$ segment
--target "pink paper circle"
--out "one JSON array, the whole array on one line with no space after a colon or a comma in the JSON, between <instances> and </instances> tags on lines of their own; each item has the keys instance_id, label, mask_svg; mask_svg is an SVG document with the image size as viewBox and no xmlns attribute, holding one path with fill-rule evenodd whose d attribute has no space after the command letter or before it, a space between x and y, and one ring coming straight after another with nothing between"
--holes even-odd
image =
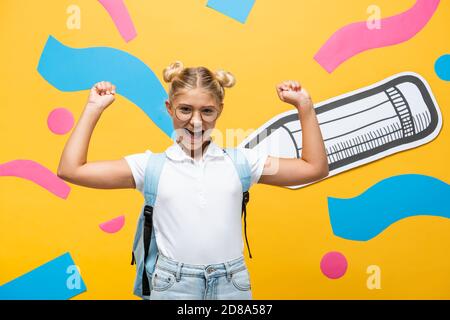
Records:
<instances>
[{"instance_id":1,"label":"pink paper circle","mask_svg":"<svg viewBox=\"0 0 450 320\"><path fill-rule=\"evenodd\" d=\"M347 261L344 255L339 252L330 252L325 254L322 259L320 265L321 270L324 275L331 279L337 279L342 277L346 272L348 265Z\"/></svg>"},{"instance_id":2,"label":"pink paper circle","mask_svg":"<svg viewBox=\"0 0 450 320\"><path fill-rule=\"evenodd\" d=\"M71 130L74 124L74 118L71 112L64 108L57 108L52 110L49 115L47 120L47 124L49 128L53 133L61 135L65 134Z\"/></svg>"}]
</instances>

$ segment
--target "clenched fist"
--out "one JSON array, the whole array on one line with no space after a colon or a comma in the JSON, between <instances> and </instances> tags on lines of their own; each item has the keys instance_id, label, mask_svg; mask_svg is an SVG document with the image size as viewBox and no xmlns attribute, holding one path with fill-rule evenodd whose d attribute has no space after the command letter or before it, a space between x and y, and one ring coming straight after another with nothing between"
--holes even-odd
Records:
<instances>
[{"instance_id":1,"label":"clenched fist","mask_svg":"<svg viewBox=\"0 0 450 320\"><path fill-rule=\"evenodd\" d=\"M106 109L109 105L113 103L115 99L116 87L109 82L103 81L97 83L91 88L89 96L88 103L89 104L93 105L102 110Z\"/></svg>"},{"instance_id":2,"label":"clenched fist","mask_svg":"<svg viewBox=\"0 0 450 320\"><path fill-rule=\"evenodd\" d=\"M312 103L311 98L308 92L303 88L301 86L297 81L285 81L281 83L276 86L277 93L281 101L294 105L298 109L306 107L312 107Z\"/></svg>"}]
</instances>

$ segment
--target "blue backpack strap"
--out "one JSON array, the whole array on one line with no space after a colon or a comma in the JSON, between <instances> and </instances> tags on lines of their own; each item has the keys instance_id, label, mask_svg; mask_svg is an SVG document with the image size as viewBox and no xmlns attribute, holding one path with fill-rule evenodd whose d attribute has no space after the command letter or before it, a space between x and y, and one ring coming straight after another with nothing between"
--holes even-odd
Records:
<instances>
[{"instance_id":1,"label":"blue backpack strap","mask_svg":"<svg viewBox=\"0 0 450 320\"><path fill-rule=\"evenodd\" d=\"M145 203L139 220L138 227L135 237L135 242L133 248L133 258L137 263L137 272L134 290L135 294L143 298L150 296L150 286L151 276L154 271L158 252L153 224L153 210L157 195L160 175L166 159L165 153L150 154L145 170L144 191Z\"/></svg>"},{"instance_id":2,"label":"blue backpack strap","mask_svg":"<svg viewBox=\"0 0 450 320\"><path fill-rule=\"evenodd\" d=\"M153 207L155 203L158 189L160 175L166 159L166 153L154 153L150 155L146 168L144 183L144 195L146 204Z\"/></svg>"},{"instance_id":3,"label":"blue backpack strap","mask_svg":"<svg viewBox=\"0 0 450 320\"><path fill-rule=\"evenodd\" d=\"M237 148L227 148L223 150L231 159L235 167L239 177L242 187L243 195L242 206L242 210L241 217L244 216L244 230L246 241L247 246L249 253L249 257L252 258L247 235L247 228L246 217L247 213L246 210L246 206L249 201L249 191L251 180L251 168L245 155Z\"/></svg>"},{"instance_id":4,"label":"blue backpack strap","mask_svg":"<svg viewBox=\"0 0 450 320\"><path fill-rule=\"evenodd\" d=\"M246 157L238 148L227 148L223 150L229 155L229 156L233 162L240 179L242 187L242 191L244 192L248 191L250 187L251 177L251 169Z\"/></svg>"}]
</instances>

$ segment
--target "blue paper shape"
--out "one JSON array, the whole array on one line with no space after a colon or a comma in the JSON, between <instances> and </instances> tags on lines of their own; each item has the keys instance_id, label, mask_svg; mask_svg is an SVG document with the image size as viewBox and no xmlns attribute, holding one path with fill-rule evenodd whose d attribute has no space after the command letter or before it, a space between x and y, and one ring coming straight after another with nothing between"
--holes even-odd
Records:
<instances>
[{"instance_id":1,"label":"blue paper shape","mask_svg":"<svg viewBox=\"0 0 450 320\"><path fill-rule=\"evenodd\" d=\"M404 218L421 215L450 218L450 185L434 177L416 174L405 174L391 177L381 181L371 187L363 193L356 197L347 199L328 198L328 204L330 220L334 234L339 237L350 240L365 241L372 239L392 224Z\"/></svg>"},{"instance_id":2,"label":"blue paper shape","mask_svg":"<svg viewBox=\"0 0 450 320\"><path fill-rule=\"evenodd\" d=\"M69 299L85 291L86 287L69 252L58 257L19 277L1 286L0 287L0 300L64 300Z\"/></svg>"},{"instance_id":3,"label":"blue paper shape","mask_svg":"<svg viewBox=\"0 0 450 320\"><path fill-rule=\"evenodd\" d=\"M148 117L166 134L171 138L173 131L173 124L164 103L168 96L163 86L152 70L142 61L128 53L114 48L104 47L96 47L80 49L71 48L62 44L52 36L49 36L40 58L37 70L51 85L62 91L77 91L90 89L96 83L102 81L108 81L117 86L117 93L125 97L143 110Z\"/></svg>"},{"instance_id":4,"label":"blue paper shape","mask_svg":"<svg viewBox=\"0 0 450 320\"><path fill-rule=\"evenodd\" d=\"M208 0L207 6L228 16L242 23L245 23L248 16L254 4L255 0Z\"/></svg>"},{"instance_id":5,"label":"blue paper shape","mask_svg":"<svg viewBox=\"0 0 450 320\"><path fill-rule=\"evenodd\" d=\"M439 78L445 81L450 81L450 54L447 54L442 56L436 61L435 66L435 71Z\"/></svg>"}]
</instances>

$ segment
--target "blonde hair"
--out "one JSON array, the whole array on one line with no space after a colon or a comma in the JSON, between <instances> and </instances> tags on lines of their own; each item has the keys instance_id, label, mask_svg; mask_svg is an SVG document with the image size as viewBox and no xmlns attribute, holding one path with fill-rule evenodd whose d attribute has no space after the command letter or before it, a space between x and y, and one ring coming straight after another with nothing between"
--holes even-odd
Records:
<instances>
[{"instance_id":1,"label":"blonde hair","mask_svg":"<svg viewBox=\"0 0 450 320\"><path fill-rule=\"evenodd\" d=\"M212 73L207 67L189 67L185 68L182 62L176 60L163 70L163 77L164 81L170 84L169 93L169 98L170 102L173 102L173 98L183 90L190 89L201 88L207 91L215 98L219 105L223 103L225 93L224 88L230 88L235 85L236 81L234 75L224 70L218 70Z\"/></svg>"}]
</instances>

